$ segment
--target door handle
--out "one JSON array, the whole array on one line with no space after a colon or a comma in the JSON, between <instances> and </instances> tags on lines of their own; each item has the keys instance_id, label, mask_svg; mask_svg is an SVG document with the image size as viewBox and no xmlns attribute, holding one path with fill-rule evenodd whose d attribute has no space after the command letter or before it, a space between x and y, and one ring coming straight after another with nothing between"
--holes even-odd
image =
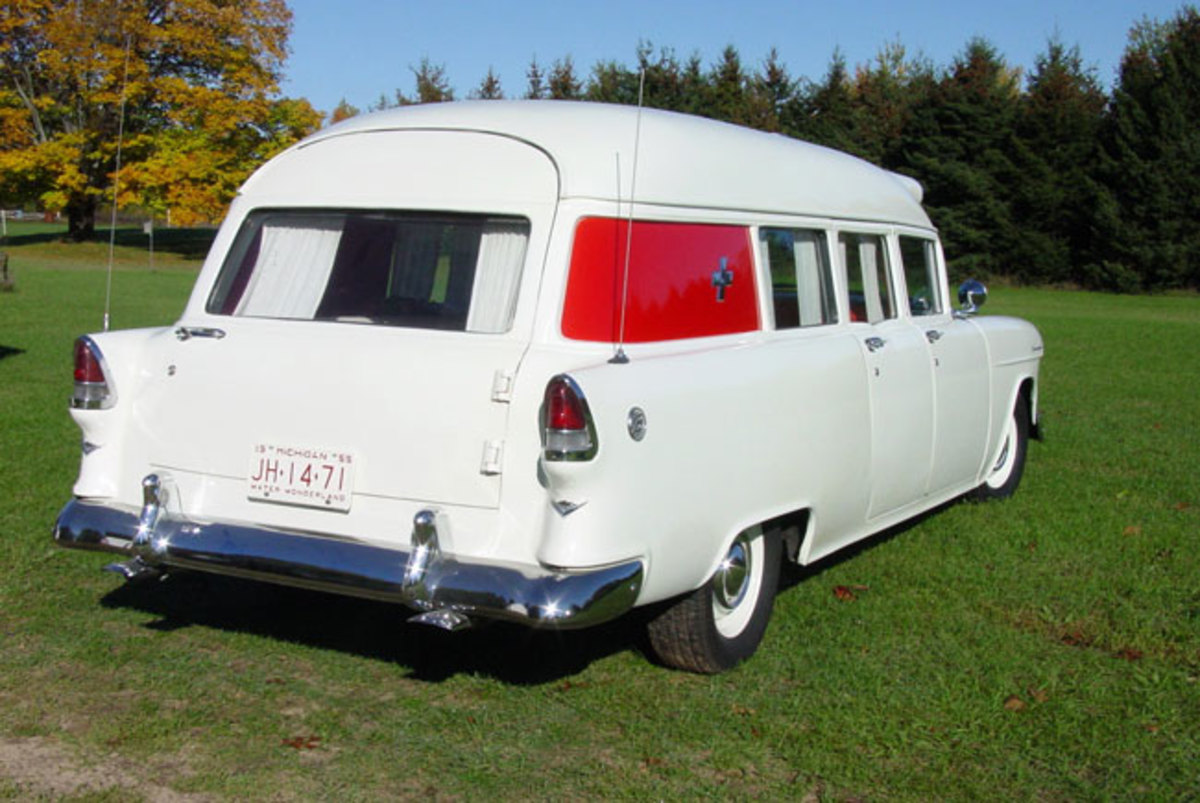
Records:
<instances>
[{"instance_id":1,"label":"door handle","mask_svg":"<svg viewBox=\"0 0 1200 803\"><path fill-rule=\"evenodd\" d=\"M875 352L883 348L886 344L886 340L880 337L875 336L866 338L864 342L870 352Z\"/></svg>"},{"instance_id":2,"label":"door handle","mask_svg":"<svg viewBox=\"0 0 1200 803\"><path fill-rule=\"evenodd\" d=\"M174 333L180 341L184 341L194 337L198 337L220 339L226 337L226 332L220 328L200 327L177 327Z\"/></svg>"},{"instance_id":3,"label":"door handle","mask_svg":"<svg viewBox=\"0 0 1200 803\"><path fill-rule=\"evenodd\" d=\"M932 329L925 332L926 337L929 343L936 343L943 335L943 331Z\"/></svg>"}]
</instances>

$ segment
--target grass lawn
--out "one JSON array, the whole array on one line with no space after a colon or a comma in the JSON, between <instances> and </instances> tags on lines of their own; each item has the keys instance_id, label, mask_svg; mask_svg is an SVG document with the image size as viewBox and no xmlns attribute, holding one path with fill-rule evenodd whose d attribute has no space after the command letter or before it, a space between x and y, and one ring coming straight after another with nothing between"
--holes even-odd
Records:
<instances>
[{"instance_id":1,"label":"grass lawn","mask_svg":"<svg viewBox=\"0 0 1200 803\"><path fill-rule=\"evenodd\" d=\"M1196 799L1200 783L1200 297L1121 297L1074 292L997 288L984 312L1017 314L1039 325L1047 342L1041 400L1048 440L1032 445L1022 488L1011 501L982 505L957 504L819 567L790 573L759 655L730 674L704 678L661 669L645 660L635 620L580 633L540 634L502 625L453 635L408 626L405 611L385 605L218 578L186 576L130 588L98 569L110 558L56 548L49 529L75 478L80 436L67 415L73 337L101 326L108 242L72 246L57 244L53 230L13 231L6 249L17 289L0 300L0 798L164 799L171 794L204 798L455 799L690 798L901 799ZM203 250L203 236L162 232L152 271L141 232L127 231L117 248L112 317L117 328L170 323L182 309Z\"/></svg>"}]
</instances>

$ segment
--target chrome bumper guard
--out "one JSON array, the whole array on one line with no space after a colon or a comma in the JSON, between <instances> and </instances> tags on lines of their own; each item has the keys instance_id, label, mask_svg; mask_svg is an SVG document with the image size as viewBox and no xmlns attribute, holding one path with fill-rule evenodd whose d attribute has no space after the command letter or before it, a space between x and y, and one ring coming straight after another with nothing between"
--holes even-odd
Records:
<instances>
[{"instance_id":1,"label":"chrome bumper guard","mask_svg":"<svg viewBox=\"0 0 1200 803\"><path fill-rule=\"evenodd\" d=\"M176 567L404 604L420 612L412 620L451 630L469 626L471 617L518 622L529 626L562 629L585 627L616 618L634 605L642 584L644 568L640 560L584 571L566 571L489 561L464 561L440 551L439 532L445 533L446 517L433 509L421 510L414 518L411 548L407 551L321 535L229 522L195 522L181 517L173 484L167 475L150 475L143 480L144 503L141 509L83 499L70 500L58 516L54 531L55 542L65 547L118 553L132 560L110 567L130 579Z\"/></svg>"}]
</instances>

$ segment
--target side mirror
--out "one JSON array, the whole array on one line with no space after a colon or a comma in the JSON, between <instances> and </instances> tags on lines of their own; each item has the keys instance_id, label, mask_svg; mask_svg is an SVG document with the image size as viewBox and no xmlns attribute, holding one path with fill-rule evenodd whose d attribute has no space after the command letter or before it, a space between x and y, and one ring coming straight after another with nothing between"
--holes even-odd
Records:
<instances>
[{"instance_id":1,"label":"side mirror","mask_svg":"<svg viewBox=\"0 0 1200 803\"><path fill-rule=\"evenodd\" d=\"M964 316L973 314L986 303L988 292L986 286L978 280L970 279L961 284L958 290L958 297L961 308L960 313Z\"/></svg>"}]
</instances>

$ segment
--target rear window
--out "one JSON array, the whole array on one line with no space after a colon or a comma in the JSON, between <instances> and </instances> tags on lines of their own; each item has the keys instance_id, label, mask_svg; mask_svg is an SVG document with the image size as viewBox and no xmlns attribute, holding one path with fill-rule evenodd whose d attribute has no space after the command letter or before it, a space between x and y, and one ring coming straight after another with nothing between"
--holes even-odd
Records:
<instances>
[{"instance_id":1,"label":"rear window","mask_svg":"<svg viewBox=\"0 0 1200 803\"><path fill-rule=\"evenodd\" d=\"M326 321L489 333L507 332L511 326L530 227L526 220L483 216L344 211L275 210L250 213L240 229L206 307L209 313L234 316Z\"/></svg>"}]
</instances>

